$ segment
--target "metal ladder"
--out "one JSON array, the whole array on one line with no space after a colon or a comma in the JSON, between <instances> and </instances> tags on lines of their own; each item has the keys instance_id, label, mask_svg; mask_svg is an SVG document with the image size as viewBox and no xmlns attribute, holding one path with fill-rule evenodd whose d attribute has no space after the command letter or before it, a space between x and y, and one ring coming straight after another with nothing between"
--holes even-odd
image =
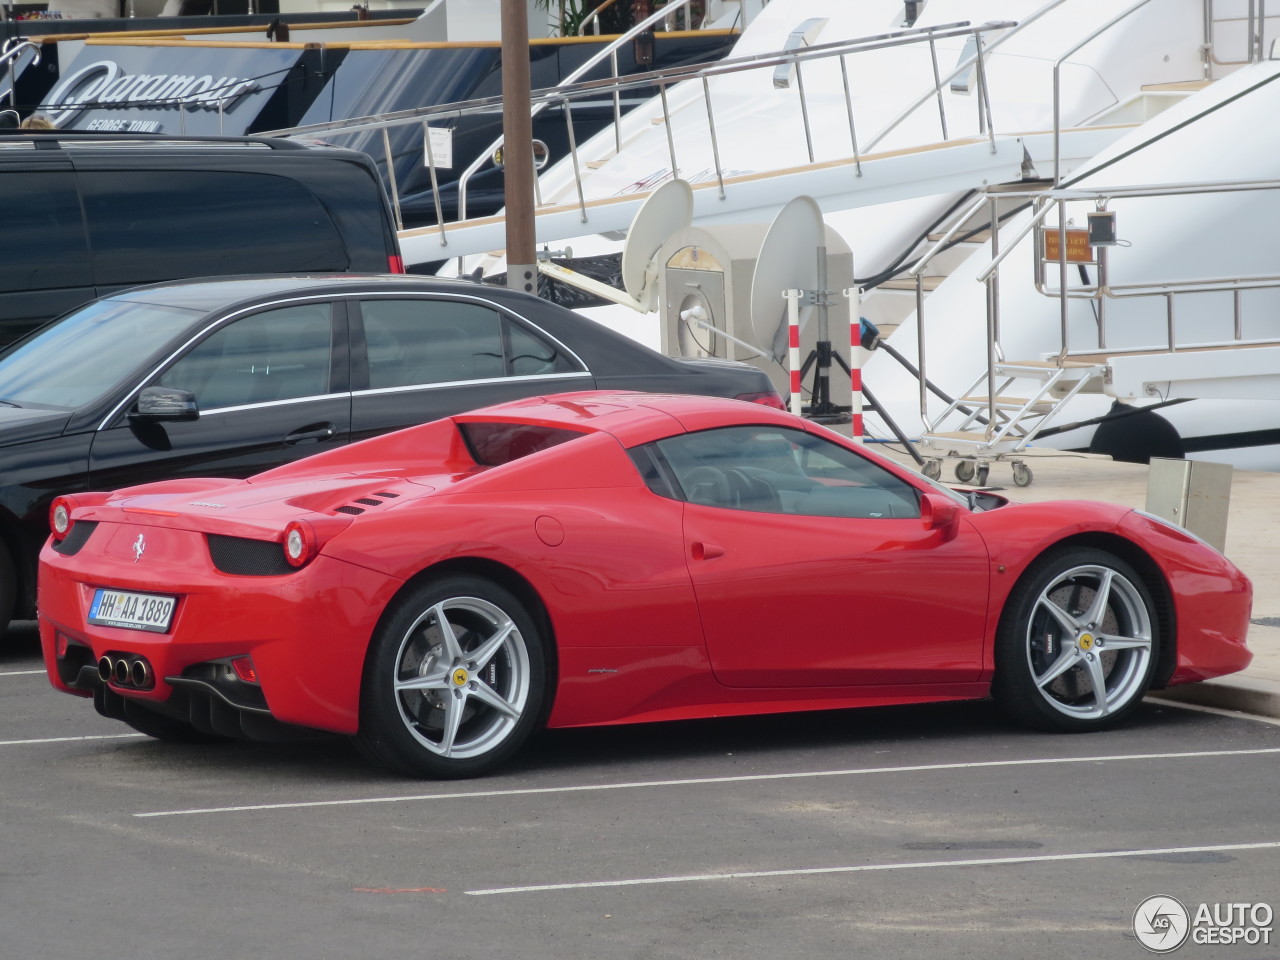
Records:
<instances>
[{"instance_id":1,"label":"metal ladder","mask_svg":"<svg viewBox=\"0 0 1280 960\"><path fill-rule=\"evenodd\" d=\"M1023 488L1032 482L1033 472L1019 456L1049 422L1060 407L1077 394L1100 385L1106 369L1105 364L1066 360L1026 361L998 361L976 378L960 398L953 401L930 423L917 444L926 458L921 472L932 479L940 479L943 460L955 458L955 477L962 483L986 484L991 460L1010 460L1014 484ZM1008 393L1016 383L1032 385L1027 396L1013 396ZM987 395L979 392L995 383L995 391Z\"/></svg>"}]
</instances>

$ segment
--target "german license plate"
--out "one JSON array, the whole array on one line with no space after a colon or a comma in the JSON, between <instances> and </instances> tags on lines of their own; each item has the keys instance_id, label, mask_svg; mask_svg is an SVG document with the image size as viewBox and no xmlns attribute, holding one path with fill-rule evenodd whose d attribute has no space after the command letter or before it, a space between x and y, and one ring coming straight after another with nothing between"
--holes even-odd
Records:
<instances>
[{"instance_id":1,"label":"german license plate","mask_svg":"<svg viewBox=\"0 0 1280 960\"><path fill-rule=\"evenodd\" d=\"M98 588L95 593L87 619L90 624L105 625L129 629L163 633L168 631L176 599L172 597L127 592L103 588Z\"/></svg>"}]
</instances>

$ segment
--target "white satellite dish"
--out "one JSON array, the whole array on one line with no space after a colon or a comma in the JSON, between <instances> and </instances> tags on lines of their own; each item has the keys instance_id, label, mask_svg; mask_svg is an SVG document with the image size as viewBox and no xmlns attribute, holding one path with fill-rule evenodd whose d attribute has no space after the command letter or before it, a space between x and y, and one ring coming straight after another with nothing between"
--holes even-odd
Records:
<instances>
[{"instance_id":1,"label":"white satellite dish","mask_svg":"<svg viewBox=\"0 0 1280 960\"><path fill-rule=\"evenodd\" d=\"M650 299L645 296L647 283L651 285L656 275L656 266L653 261L660 248L675 233L691 224L693 209L693 197L690 185L684 180L672 180L662 185L647 198L635 217L628 232L621 259L621 272L624 289L633 298L643 301ZM652 291L656 301L656 287Z\"/></svg>"},{"instance_id":2,"label":"white satellite dish","mask_svg":"<svg viewBox=\"0 0 1280 960\"><path fill-rule=\"evenodd\" d=\"M751 288L750 309L751 327L758 347L771 351L779 331L785 320L786 306L783 291L790 289L815 290L818 284L818 260L820 248L825 248L825 227L820 208L810 196L799 196L787 203L775 217L766 234L757 257Z\"/></svg>"},{"instance_id":3,"label":"white satellite dish","mask_svg":"<svg viewBox=\"0 0 1280 960\"><path fill-rule=\"evenodd\" d=\"M688 226L692 220L693 200L691 187L685 181L673 180L660 187L647 198L637 213L627 233L621 260L621 271L624 289L620 291L610 285L545 259L537 264L540 273L604 299L624 305L641 313L651 313L657 308L658 292L658 267L653 259L670 236Z\"/></svg>"}]
</instances>

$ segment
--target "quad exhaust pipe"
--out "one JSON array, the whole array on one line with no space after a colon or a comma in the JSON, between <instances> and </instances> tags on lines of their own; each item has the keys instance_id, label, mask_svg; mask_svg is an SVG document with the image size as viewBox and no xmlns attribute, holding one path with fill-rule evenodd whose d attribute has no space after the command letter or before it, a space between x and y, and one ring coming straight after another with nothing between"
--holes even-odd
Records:
<instances>
[{"instance_id":1,"label":"quad exhaust pipe","mask_svg":"<svg viewBox=\"0 0 1280 960\"><path fill-rule=\"evenodd\" d=\"M151 687L153 678L151 667L144 657L133 655L116 655L108 654L101 657L98 663L98 676L103 683L113 683L117 686L143 689Z\"/></svg>"}]
</instances>

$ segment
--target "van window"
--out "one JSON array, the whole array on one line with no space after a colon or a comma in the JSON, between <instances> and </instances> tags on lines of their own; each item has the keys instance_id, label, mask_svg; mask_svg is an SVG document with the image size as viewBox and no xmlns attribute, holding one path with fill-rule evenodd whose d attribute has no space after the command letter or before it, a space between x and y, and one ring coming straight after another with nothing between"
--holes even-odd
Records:
<instances>
[{"instance_id":1,"label":"van window","mask_svg":"<svg viewBox=\"0 0 1280 960\"><path fill-rule=\"evenodd\" d=\"M6 240L0 262L0 291L22 291L86 286L90 284L85 232L71 172L32 172L6 171L3 178L4 192L3 208Z\"/></svg>"},{"instance_id":2,"label":"van window","mask_svg":"<svg viewBox=\"0 0 1280 960\"><path fill-rule=\"evenodd\" d=\"M295 180L267 174L186 171L80 172L80 178L93 256L93 281L100 285L145 283L181 277L347 270L350 261L333 221L314 195Z\"/></svg>"}]
</instances>

